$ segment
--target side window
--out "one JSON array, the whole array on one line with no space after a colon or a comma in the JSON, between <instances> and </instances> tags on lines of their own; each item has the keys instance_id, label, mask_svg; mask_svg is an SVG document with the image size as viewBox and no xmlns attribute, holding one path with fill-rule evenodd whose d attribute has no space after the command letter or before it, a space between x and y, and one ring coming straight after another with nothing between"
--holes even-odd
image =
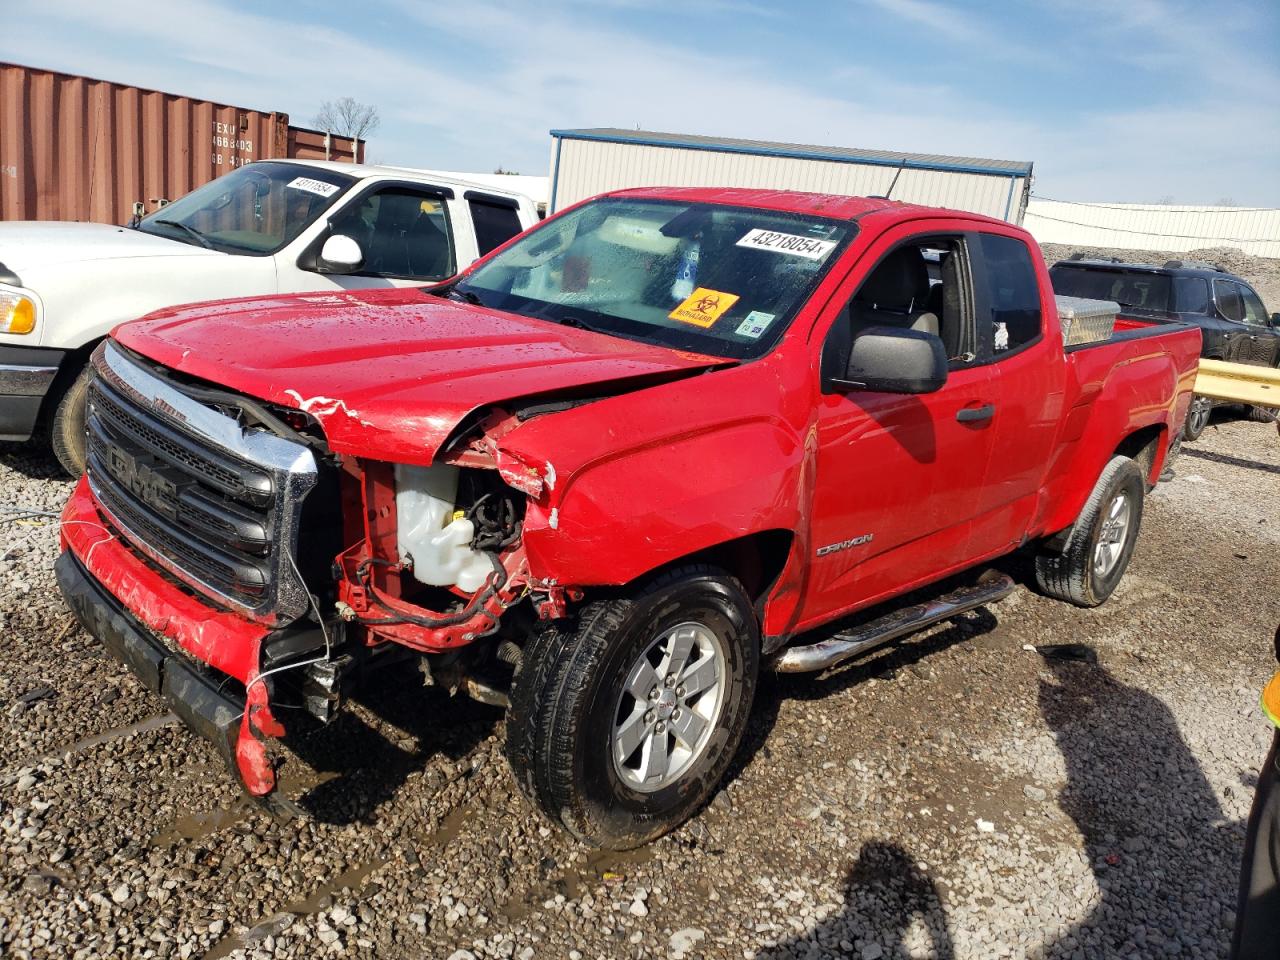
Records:
<instances>
[{"instance_id":1,"label":"side window","mask_svg":"<svg viewBox=\"0 0 1280 960\"><path fill-rule=\"evenodd\" d=\"M991 234L979 234L979 242L987 280L987 299L989 306L992 349L996 359L1036 340L1041 334L1041 311L1040 290L1030 254L1025 244L1018 239Z\"/></svg>"},{"instance_id":2,"label":"side window","mask_svg":"<svg viewBox=\"0 0 1280 960\"><path fill-rule=\"evenodd\" d=\"M522 231L517 206L505 199L468 193L467 199L475 230L480 256L485 255Z\"/></svg>"},{"instance_id":3,"label":"side window","mask_svg":"<svg viewBox=\"0 0 1280 960\"><path fill-rule=\"evenodd\" d=\"M854 338L873 327L898 327L940 336L952 369L975 362L976 352L972 307L972 288L966 245L962 237L936 236L910 240L887 253L867 276L837 318L825 344L823 354L823 376L844 378Z\"/></svg>"},{"instance_id":4,"label":"side window","mask_svg":"<svg viewBox=\"0 0 1280 960\"><path fill-rule=\"evenodd\" d=\"M366 259L358 275L429 281L446 279L455 272L452 228L449 221L446 202L440 197L408 188L390 187L367 195L332 219L332 232L350 237L358 242Z\"/></svg>"},{"instance_id":5,"label":"side window","mask_svg":"<svg viewBox=\"0 0 1280 960\"><path fill-rule=\"evenodd\" d=\"M1245 317L1245 310L1240 286L1232 281L1224 280L1213 280L1215 302L1219 311L1226 319L1237 322L1243 322Z\"/></svg>"},{"instance_id":6,"label":"side window","mask_svg":"<svg viewBox=\"0 0 1280 960\"><path fill-rule=\"evenodd\" d=\"M1205 279L1198 277L1174 277L1175 311L1184 313L1207 314L1209 310L1209 294L1208 283Z\"/></svg>"},{"instance_id":7,"label":"side window","mask_svg":"<svg viewBox=\"0 0 1280 960\"><path fill-rule=\"evenodd\" d=\"M1268 326L1268 318L1263 304L1259 297L1250 289L1241 285L1240 289L1245 313L1245 322L1251 325Z\"/></svg>"}]
</instances>

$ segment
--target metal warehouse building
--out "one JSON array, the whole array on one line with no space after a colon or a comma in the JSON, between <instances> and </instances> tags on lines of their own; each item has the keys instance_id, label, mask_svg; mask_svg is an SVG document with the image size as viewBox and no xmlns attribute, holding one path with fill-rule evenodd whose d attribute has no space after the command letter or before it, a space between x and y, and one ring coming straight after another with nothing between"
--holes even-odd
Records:
<instances>
[{"instance_id":1,"label":"metal warehouse building","mask_svg":"<svg viewBox=\"0 0 1280 960\"><path fill-rule=\"evenodd\" d=\"M1031 185L1032 162L917 154L603 128L553 131L550 204L552 212L600 192L636 186L724 186L787 189L856 196L883 195L897 176L892 199L975 212L1021 224Z\"/></svg>"}]
</instances>

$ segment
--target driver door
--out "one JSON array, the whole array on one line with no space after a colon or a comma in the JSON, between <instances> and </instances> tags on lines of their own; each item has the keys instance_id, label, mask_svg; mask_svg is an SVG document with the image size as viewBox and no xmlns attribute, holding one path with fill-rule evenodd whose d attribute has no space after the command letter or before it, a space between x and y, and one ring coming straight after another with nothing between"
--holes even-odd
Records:
<instances>
[{"instance_id":1,"label":"driver door","mask_svg":"<svg viewBox=\"0 0 1280 960\"><path fill-rule=\"evenodd\" d=\"M915 293L908 298L905 283L893 303L872 302L874 320L897 325L895 310L910 327L933 333L932 316L950 359L947 382L935 393L911 395L825 387L820 394L816 418L817 462L810 526L811 568L805 605L807 622L821 621L966 566L973 557L973 529L992 452L994 399L990 368L976 362L973 285L969 238L956 232L918 234L923 225L912 224L914 236L891 234L868 251L861 263L877 264L869 273L855 268L852 277L866 276L864 283L847 282L833 299L823 358L830 372L831 352L858 335L859 314L865 315L868 289L877 286L876 270L905 262L903 251L918 251L927 271L937 274L921 289L916 268ZM929 271L929 258L939 256L936 271ZM877 295L893 300L893 290Z\"/></svg>"}]
</instances>

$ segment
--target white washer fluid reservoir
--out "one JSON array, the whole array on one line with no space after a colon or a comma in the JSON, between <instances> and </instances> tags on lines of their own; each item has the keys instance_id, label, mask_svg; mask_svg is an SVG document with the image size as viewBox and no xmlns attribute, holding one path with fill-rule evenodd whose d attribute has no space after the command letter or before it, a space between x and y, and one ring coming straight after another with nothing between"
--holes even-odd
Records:
<instances>
[{"instance_id":1,"label":"white washer fluid reservoir","mask_svg":"<svg viewBox=\"0 0 1280 960\"><path fill-rule=\"evenodd\" d=\"M454 519L459 468L445 465L419 466L395 465L397 524L397 546L400 558L411 560L413 577L424 584L436 586L456 586L467 593L477 591L494 570L487 556L469 547L475 532L473 523L467 518Z\"/></svg>"}]
</instances>

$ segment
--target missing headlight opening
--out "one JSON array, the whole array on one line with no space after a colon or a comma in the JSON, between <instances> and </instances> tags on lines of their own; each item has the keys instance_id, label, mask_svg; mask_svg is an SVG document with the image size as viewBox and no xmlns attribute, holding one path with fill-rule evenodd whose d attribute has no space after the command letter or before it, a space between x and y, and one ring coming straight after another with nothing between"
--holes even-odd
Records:
<instances>
[{"instance_id":1,"label":"missing headlight opening","mask_svg":"<svg viewBox=\"0 0 1280 960\"><path fill-rule=\"evenodd\" d=\"M528 592L529 580L521 534L526 497L505 484L496 470L443 464L420 466L362 462L347 464L348 496L359 495L363 502L364 529L340 558L339 608L345 618L366 628L370 646L390 640L424 653L446 653L481 637L496 634L504 612Z\"/></svg>"}]
</instances>

